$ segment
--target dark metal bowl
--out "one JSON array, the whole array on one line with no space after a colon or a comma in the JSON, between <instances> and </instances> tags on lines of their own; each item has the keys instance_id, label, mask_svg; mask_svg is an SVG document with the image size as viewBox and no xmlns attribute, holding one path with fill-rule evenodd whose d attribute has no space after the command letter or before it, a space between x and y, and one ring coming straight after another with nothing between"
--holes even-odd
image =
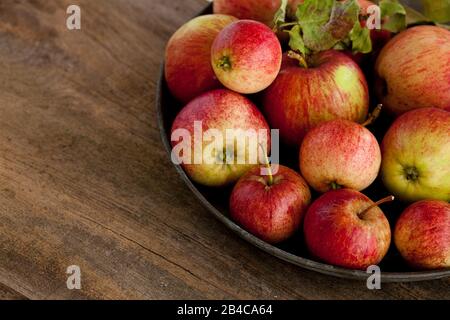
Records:
<instances>
[{"instance_id":1,"label":"dark metal bowl","mask_svg":"<svg viewBox=\"0 0 450 320\"><path fill-rule=\"evenodd\" d=\"M363 271L350 270L314 261L308 254L301 234L297 234L294 238L278 246L271 245L257 238L240 227L229 218L228 209L229 196L231 192L230 188L222 189L206 188L192 182L181 166L175 165L176 169L185 183L199 200L214 216L235 233L248 242L262 250L278 258L306 269L337 277L365 281L370 275ZM392 248L380 266L382 271L382 282L409 282L442 279L450 276L450 270L444 270L413 272L403 261L395 248ZM163 143L170 157L171 151L170 136L171 126L177 114L183 106L172 97L168 89L164 76L164 68L162 65L157 88L156 97L157 117ZM379 180L372 189L364 192L370 196L380 198L387 194ZM400 204L392 207L392 212L387 214L388 218L393 222L404 207ZM201 14L209 13L212 8L208 7ZM385 131L382 127L379 134Z\"/></svg>"}]
</instances>

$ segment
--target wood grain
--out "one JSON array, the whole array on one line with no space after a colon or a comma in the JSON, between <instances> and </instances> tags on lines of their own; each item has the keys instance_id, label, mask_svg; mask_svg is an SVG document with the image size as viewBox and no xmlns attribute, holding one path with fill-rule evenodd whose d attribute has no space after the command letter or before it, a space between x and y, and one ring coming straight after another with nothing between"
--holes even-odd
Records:
<instances>
[{"instance_id":1,"label":"wood grain","mask_svg":"<svg viewBox=\"0 0 450 320\"><path fill-rule=\"evenodd\" d=\"M341 280L305 271L266 255L233 235L200 206L177 176L162 146L156 122L155 105L155 84L166 41L175 30L204 6L204 0L78 0L82 13L82 31L68 31L65 25L66 9L72 0L1 0L0 7L0 298L57 299L290 299L345 299L450 298L450 280L410 284L388 284L379 291L368 291L364 283ZM82 272L82 289L71 291L66 288L66 267L79 264Z\"/></svg>"}]
</instances>

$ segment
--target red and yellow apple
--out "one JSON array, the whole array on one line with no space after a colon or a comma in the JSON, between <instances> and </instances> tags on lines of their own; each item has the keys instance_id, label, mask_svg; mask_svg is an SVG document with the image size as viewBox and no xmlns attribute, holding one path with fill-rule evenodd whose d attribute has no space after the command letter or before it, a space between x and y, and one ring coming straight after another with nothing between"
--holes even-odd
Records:
<instances>
[{"instance_id":1,"label":"red and yellow apple","mask_svg":"<svg viewBox=\"0 0 450 320\"><path fill-rule=\"evenodd\" d=\"M395 243L403 258L413 267L419 269L435 269L450 268L450 204L442 201L430 200L425 200L414 204L407 208L400 217L397 223L394 234Z\"/></svg>"},{"instance_id":2,"label":"red and yellow apple","mask_svg":"<svg viewBox=\"0 0 450 320\"><path fill-rule=\"evenodd\" d=\"M241 20L231 24L223 29L218 35L212 46L211 53L211 61L213 69L217 77L222 84L229 89L244 94L250 94L259 92L267 88L276 78L280 69L282 58L282 51L280 42L273 31L265 25L259 22L248 20Z\"/></svg>"},{"instance_id":3,"label":"red and yellow apple","mask_svg":"<svg viewBox=\"0 0 450 320\"><path fill-rule=\"evenodd\" d=\"M361 193L351 189L342 189L329 192L323 195L310 206L305 217L304 226L305 238L307 246L312 255L320 260L333 265L351 269L365 270L370 266L379 264L387 253L391 242L391 231L389 223L383 212L376 206L388 200L388 199L375 203Z\"/></svg>"},{"instance_id":4,"label":"red and yellow apple","mask_svg":"<svg viewBox=\"0 0 450 320\"><path fill-rule=\"evenodd\" d=\"M198 17L190 21L181 27L170 39L166 48L165 59L165 77L169 88L172 94L181 102L186 103L204 92L221 87L220 83L216 77L210 63L211 47L213 42L221 30L238 19L230 16L218 15L207 15Z\"/></svg>"},{"instance_id":5,"label":"red and yellow apple","mask_svg":"<svg viewBox=\"0 0 450 320\"><path fill-rule=\"evenodd\" d=\"M193 100L181 110L174 122L172 128L172 144L173 148L172 159L183 166L188 176L194 181L203 185L215 187L228 185L235 182L251 168L260 165L260 144L265 150L270 151L270 130L263 116L257 108L251 101L237 93L223 89L218 89L206 93ZM260 135L260 130L265 134Z\"/></svg>"},{"instance_id":6,"label":"red and yellow apple","mask_svg":"<svg viewBox=\"0 0 450 320\"><path fill-rule=\"evenodd\" d=\"M391 40L383 49L378 58L376 65L377 83L376 87L377 95L380 100L391 113L399 115L413 109L431 107L445 109L450 107L450 31L436 26L417 26L402 32Z\"/></svg>"},{"instance_id":7,"label":"red and yellow apple","mask_svg":"<svg viewBox=\"0 0 450 320\"><path fill-rule=\"evenodd\" d=\"M436 108L424 108L411 111L398 118L387 132L382 143L382 177L385 185L394 195L403 200L411 202L430 199L450 201L450 112Z\"/></svg>"},{"instance_id":8,"label":"red and yellow apple","mask_svg":"<svg viewBox=\"0 0 450 320\"><path fill-rule=\"evenodd\" d=\"M289 145L299 146L309 130L323 122L336 119L344 119L360 123L364 122L368 114L369 98L367 82L361 70L355 62L343 53L333 50L329 50L309 57L307 61L308 67L300 66L297 60L289 58L288 55L284 55L282 68L276 80L263 94L263 109L272 128L279 129L282 141Z\"/></svg>"},{"instance_id":9,"label":"red and yellow apple","mask_svg":"<svg viewBox=\"0 0 450 320\"><path fill-rule=\"evenodd\" d=\"M299 228L307 208L311 200L311 194L308 185L300 175L294 171L284 166L279 166L277 174L272 175L261 175L261 168L257 167L253 168L239 180L232 193L230 204L231 217L240 225L249 232L263 240L270 243L276 244L284 241L291 237Z\"/></svg>"},{"instance_id":10,"label":"red and yellow apple","mask_svg":"<svg viewBox=\"0 0 450 320\"><path fill-rule=\"evenodd\" d=\"M381 153L379 145L374 135L367 129L361 125L347 120L334 120L319 125L310 131L306 136L301 146L299 159L300 163L301 173L311 187L317 191L323 193L333 189L342 188L348 188L360 191L365 189L371 185L377 177L381 166Z\"/></svg>"}]
</instances>

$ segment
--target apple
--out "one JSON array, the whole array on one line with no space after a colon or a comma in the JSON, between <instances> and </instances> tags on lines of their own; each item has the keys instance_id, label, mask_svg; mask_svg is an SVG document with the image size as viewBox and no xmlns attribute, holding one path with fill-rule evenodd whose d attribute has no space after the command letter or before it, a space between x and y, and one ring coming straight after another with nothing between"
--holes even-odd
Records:
<instances>
[{"instance_id":1,"label":"apple","mask_svg":"<svg viewBox=\"0 0 450 320\"><path fill-rule=\"evenodd\" d=\"M323 122L336 119L344 119L360 123L364 122L368 114L369 100L368 86L362 71L354 61L343 53L335 50L329 50L310 56L302 67L296 59L289 58L297 56L291 53L283 56L283 64L280 72L276 80L263 94L263 108L271 127L280 130L280 136L283 142L292 146L299 146L309 130Z\"/></svg>"},{"instance_id":2,"label":"apple","mask_svg":"<svg viewBox=\"0 0 450 320\"><path fill-rule=\"evenodd\" d=\"M227 88L240 93L247 94L257 93L267 88L276 78L280 69L282 58L282 52L281 45L277 37L273 31L265 25L259 22L248 20L241 20L231 24L223 29L218 35L212 46L211 55L211 62L215 73L220 82Z\"/></svg>"},{"instance_id":3,"label":"apple","mask_svg":"<svg viewBox=\"0 0 450 320\"><path fill-rule=\"evenodd\" d=\"M271 27L272 26L275 14L281 6L281 0L214 0L213 5L213 12L219 14L226 14L234 16L240 19L247 19L259 21ZM295 13L298 5L304 1L301 0L289 0L288 15L292 17Z\"/></svg>"},{"instance_id":4,"label":"apple","mask_svg":"<svg viewBox=\"0 0 450 320\"><path fill-rule=\"evenodd\" d=\"M417 26L402 32L391 40L382 50L377 60L375 69L377 74L376 89L377 95L380 100L392 114L399 115L411 110L419 108L434 107L445 109L450 107L450 31L436 26Z\"/></svg>"},{"instance_id":5,"label":"apple","mask_svg":"<svg viewBox=\"0 0 450 320\"><path fill-rule=\"evenodd\" d=\"M407 208L400 217L397 223L394 234L395 243L403 258L413 267L419 269L435 269L450 268L450 204L442 201L430 200L425 200L414 204Z\"/></svg>"},{"instance_id":6,"label":"apple","mask_svg":"<svg viewBox=\"0 0 450 320\"><path fill-rule=\"evenodd\" d=\"M293 235L299 228L307 208L311 200L311 194L308 185L300 175L294 171L286 167L280 165L277 173L273 175L261 176L261 168L257 167L252 169L239 180L232 193L230 204L231 217L246 230L263 240L270 243L275 244L285 241Z\"/></svg>"},{"instance_id":7,"label":"apple","mask_svg":"<svg viewBox=\"0 0 450 320\"><path fill-rule=\"evenodd\" d=\"M237 20L233 16L218 15L207 15L198 17L190 21L183 26L171 37L166 48L165 59L165 77L169 88L172 94L181 102L186 103L203 93L210 90L222 87L215 75L210 63L211 47L213 42L218 34L224 27Z\"/></svg>"},{"instance_id":8,"label":"apple","mask_svg":"<svg viewBox=\"0 0 450 320\"><path fill-rule=\"evenodd\" d=\"M339 119L323 123L312 129L306 136L301 146L300 153L300 163L301 173L311 187L317 191L323 193L333 189L348 188L360 191L365 189L371 185L377 177L381 166L381 153L379 145L374 135L367 129L363 126L347 120Z\"/></svg>"},{"instance_id":9,"label":"apple","mask_svg":"<svg viewBox=\"0 0 450 320\"><path fill-rule=\"evenodd\" d=\"M381 146L382 152L382 177L385 185L394 195L405 201L412 202L422 200L437 200L450 201L450 112L436 108L424 108L411 111L398 118L388 131L384 138Z\"/></svg>"},{"instance_id":10,"label":"apple","mask_svg":"<svg viewBox=\"0 0 450 320\"><path fill-rule=\"evenodd\" d=\"M206 186L217 187L229 185L235 182L252 167L260 165L258 145L262 145L266 151L270 152L270 129L262 114L251 101L239 94L225 89L218 89L206 93L196 98L183 108L174 121L172 128L172 158L183 166L186 173L193 181ZM268 134L261 136L259 129ZM222 146L216 142L221 139ZM234 136L227 134L234 131ZM252 132L256 135L247 134ZM222 135L218 138L216 134Z\"/></svg>"},{"instance_id":11,"label":"apple","mask_svg":"<svg viewBox=\"0 0 450 320\"><path fill-rule=\"evenodd\" d=\"M325 262L333 265L351 269L365 270L370 266L379 264L387 253L391 243L391 229L388 221L378 205L388 201L392 201L393 197L386 198L376 203L372 202L368 197L357 191L349 189L332 190L323 195L311 205L306 214L304 224L304 230L307 247L313 256Z\"/></svg>"}]
</instances>

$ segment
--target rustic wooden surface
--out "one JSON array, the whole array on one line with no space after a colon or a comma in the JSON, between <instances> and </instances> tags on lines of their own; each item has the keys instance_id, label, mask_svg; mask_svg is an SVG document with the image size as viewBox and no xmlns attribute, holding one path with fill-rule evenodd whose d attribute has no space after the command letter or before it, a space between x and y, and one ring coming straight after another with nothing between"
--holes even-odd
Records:
<instances>
[{"instance_id":1,"label":"rustic wooden surface","mask_svg":"<svg viewBox=\"0 0 450 320\"><path fill-rule=\"evenodd\" d=\"M58 299L83 298L167 299L228 298L263 299L429 298L450 299L450 280L408 284L384 284L382 291L369 291L363 283L341 280L305 271L266 255L238 238L213 218L191 195L173 168L162 146L155 118L154 94L158 71L165 44L172 32L204 6L205 0L79 0L82 11L82 31L68 31L65 26L66 8L73 1L59 0L1 0L0 8L0 299ZM79 264L82 272L82 290L69 291L66 286L66 267Z\"/></svg>"}]
</instances>

